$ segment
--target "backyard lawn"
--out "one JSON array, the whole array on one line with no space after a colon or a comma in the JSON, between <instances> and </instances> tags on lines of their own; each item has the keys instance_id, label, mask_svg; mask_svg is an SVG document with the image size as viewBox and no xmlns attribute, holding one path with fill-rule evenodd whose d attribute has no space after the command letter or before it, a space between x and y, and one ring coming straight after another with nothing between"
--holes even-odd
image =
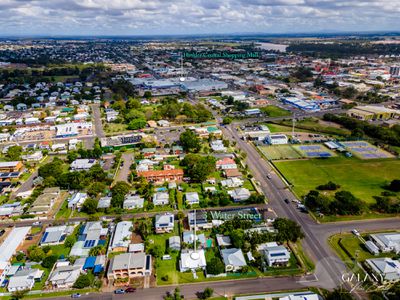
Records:
<instances>
[{"instance_id":1,"label":"backyard lawn","mask_svg":"<svg viewBox=\"0 0 400 300\"><path fill-rule=\"evenodd\" d=\"M294 190L298 196L306 195L310 190L314 189L319 185L324 184L330 181L340 185L342 190L346 190L352 192L355 196L368 203L374 203L374 196L380 195L384 190L384 186L388 184L391 180L400 178L400 161L396 159L366 160L362 160L355 158L334 157L336 158L303 160L293 161L281 161L273 163L281 171L289 182L294 185Z\"/></svg>"}]
</instances>

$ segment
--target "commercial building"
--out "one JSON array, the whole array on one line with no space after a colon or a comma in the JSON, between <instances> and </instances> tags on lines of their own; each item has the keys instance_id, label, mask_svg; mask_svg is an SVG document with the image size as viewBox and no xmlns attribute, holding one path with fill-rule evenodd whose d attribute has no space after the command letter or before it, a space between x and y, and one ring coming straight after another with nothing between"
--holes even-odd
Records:
<instances>
[{"instance_id":1,"label":"commercial building","mask_svg":"<svg viewBox=\"0 0 400 300\"><path fill-rule=\"evenodd\" d=\"M288 143L288 138L286 135L282 134L270 134L272 135L268 135L266 140L268 144L273 145L283 145Z\"/></svg>"},{"instance_id":2,"label":"commercial building","mask_svg":"<svg viewBox=\"0 0 400 300\"><path fill-rule=\"evenodd\" d=\"M137 175L143 177L150 182L156 183L157 184L161 184L165 182L176 181L174 182L179 182L183 180L183 177L184 173L182 169L174 169L170 170L159 170L141 171L137 172Z\"/></svg>"},{"instance_id":3,"label":"commercial building","mask_svg":"<svg viewBox=\"0 0 400 300\"><path fill-rule=\"evenodd\" d=\"M351 117L353 117L360 120L388 120L400 116L400 110L392 109L387 108L383 106L376 106L369 105L365 106L357 106L347 111L346 114Z\"/></svg>"}]
</instances>

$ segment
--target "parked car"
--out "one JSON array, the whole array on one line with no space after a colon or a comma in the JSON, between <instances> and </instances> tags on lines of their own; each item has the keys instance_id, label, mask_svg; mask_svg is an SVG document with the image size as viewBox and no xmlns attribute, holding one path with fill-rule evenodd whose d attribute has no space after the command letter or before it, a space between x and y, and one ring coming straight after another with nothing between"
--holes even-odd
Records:
<instances>
[{"instance_id":1,"label":"parked car","mask_svg":"<svg viewBox=\"0 0 400 300\"><path fill-rule=\"evenodd\" d=\"M269 174L271 173L267 174L267 178L270 179L272 178L271 174Z\"/></svg>"},{"instance_id":2,"label":"parked car","mask_svg":"<svg viewBox=\"0 0 400 300\"><path fill-rule=\"evenodd\" d=\"M136 288L130 287L129 287L125 289L125 293L134 293L136 290Z\"/></svg>"},{"instance_id":3,"label":"parked car","mask_svg":"<svg viewBox=\"0 0 400 300\"><path fill-rule=\"evenodd\" d=\"M75 293L71 295L71 298L80 298L81 296L81 294L79 293Z\"/></svg>"},{"instance_id":4,"label":"parked car","mask_svg":"<svg viewBox=\"0 0 400 300\"><path fill-rule=\"evenodd\" d=\"M351 231L354 235L359 236L360 236L360 232L359 234L358 230L354 229Z\"/></svg>"},{"instance_id":5,"label":"parked car","mask_svg":"<svg viewBox=\"0 0 400 300\"><path fill-rule=\"evenodd\" d=\"M116 290L115 289L114 294L124 294L125 292L125 290L121 288Z\"/></svg>"},{"instance_id":6,"label":"parked car","mask_svg":"<svg viewBox=\"0 0 400 300\"><path fill-rule=\"evenodd\" d=\"M288 204L290 203L289 199L286 198L285 200L284 198L284 202L287 204Z\"/></svg>"}]
</instances>

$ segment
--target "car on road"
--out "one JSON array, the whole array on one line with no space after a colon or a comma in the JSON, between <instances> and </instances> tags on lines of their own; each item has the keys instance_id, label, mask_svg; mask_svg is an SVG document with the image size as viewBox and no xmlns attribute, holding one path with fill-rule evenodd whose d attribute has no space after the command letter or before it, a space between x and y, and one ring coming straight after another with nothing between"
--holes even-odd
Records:
<instances>
[{"instance_id":1,"label":"car on road","mask_svg":"<svg viewBox=\"0 0 400 300\"><path fill-rule=\"evenodd\" d=\"M121 288L120 289L116 289L114 292L114 294L125 294L125 290Z\"/></svg>"},{"instance_id":2,"label":"car on road","mask_svg":"<svg viewBox=\"0 0 400 300\"><path fill-rule=\"evenodd\" d=\"M271 173L267 174L267 178L270 179L272 178L271 174L269 174Z\"/></svg>"},{"instance_id":3,"label":"car on road","mask_svg":"<svg viewBox=\"0 0 400 300\"><path fill-rule=\"evenodd\" d=\"M125 289L125 293L132 293L136 292L136 288L130 287L129 287Z\"/></svg>"},{"instance_id":4,"label":"car on road","mask_svg":"<svg viewBox=\"0 0 400 300\"><path fill-rule=\"evenodd\" d=\"M32 225L35 226L40 226L41 224L41 222L39 221L35 221L37 222L33 222Z\"/></svg>"},{"instance_id":5,"label":"car on road","mask_svg":"<svg viewBox=\"0 0 400 300\"><path fill-rule=\"evenodd\" d=\"M286 198L285 200L284 198L284 202L287 204L288 204L290 203L289 199Z\"/></svg>"},{"instance_id":6,"label":"car on road","mask_svg":"<svg viewBox=\"0 0 400 300\"><path fill-rule=\"evenodd\" d=\"M354 235L359 236L360 236L360 232L359 234L358 230L354 229L351 231Z\"/></svg>"},{"instance_id":7,"label":"car on road","mask_svg":"<svg viewBox=\"0 0 400 300\"><path fill-rule=\"evenodd\" d=\"M71 298L80 298L81 296L81 294L79 293L73 293L75 294L71 294Z\"/></svg>"}]
</instances>

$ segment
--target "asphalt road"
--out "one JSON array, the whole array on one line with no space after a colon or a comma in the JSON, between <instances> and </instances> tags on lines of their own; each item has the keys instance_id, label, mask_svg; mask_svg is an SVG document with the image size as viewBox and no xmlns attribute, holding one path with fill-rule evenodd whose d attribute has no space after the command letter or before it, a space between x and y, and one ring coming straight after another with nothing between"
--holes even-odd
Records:
<instances>
[{"instance_id":1,"label":"asphalt road","mask_svg":"<svg viewBox=\"0 0 400 300\"><path fill-rule=\"evenodd\" d=\"M121 158L123 162L123 164L124 165L120 166L120 169L117 174L116 181L124 181L128 183L128 179L130 172L130 167L133 162L133 155L134 154L125 152L125 153L122 154Z\"/></svg>"}]
</instances>

